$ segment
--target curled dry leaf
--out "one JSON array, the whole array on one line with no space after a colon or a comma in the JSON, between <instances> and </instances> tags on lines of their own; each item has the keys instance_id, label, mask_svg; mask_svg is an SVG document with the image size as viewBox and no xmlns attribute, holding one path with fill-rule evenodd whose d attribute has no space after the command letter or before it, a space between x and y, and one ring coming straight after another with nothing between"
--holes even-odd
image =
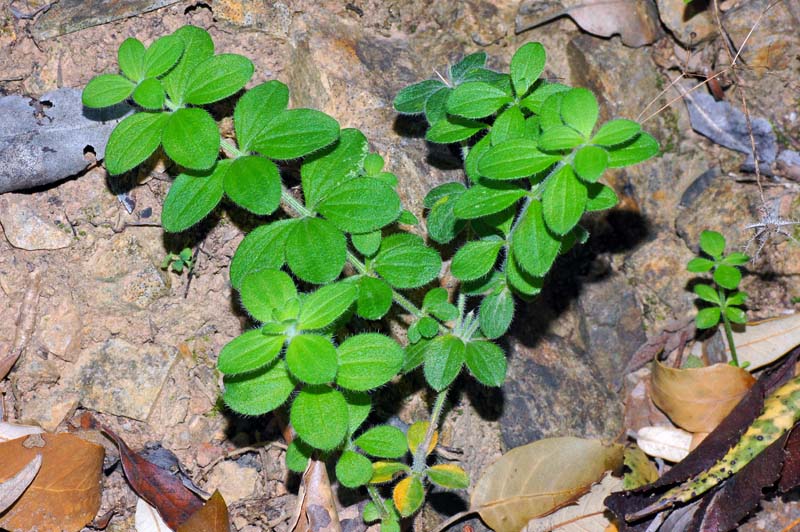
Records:
<instances>
[{"instance_id":1,"label":"curled dry leaf","mask_svg":"<svg viewBox=\"0 0 800 532\"><path fill-rule=\"evenodd\" d=\"M611 524L604 512L605 508L604 499L613 492L622 488L622 480L607 473L601 482L591 487L590 491L579 498L574 504L566 506L545 517L535 519L529 522L522 532L581 532L605 530Z\"/></svg>"},{"instance_id":2,"label":"curled dry leaf","mask_svg":"<svg viewBox=\"0 0 800 532\"><path fill-rule=\"evenodd\" d=\"M484 521L497 532L517 532L532 519L546 515L563 506L571 503L588 491L593 484L601 480L604 472L621 468L624 448L620 445L606 445L599 441L569 437L542 439L514 449L504 455L488 468L476 485L471 500L470 510L478 512Z\"/></svg>"},{"instance_id":3,"label":"curled dry leaf","mask_svg":"<svg viewBox=\"0 0 800 532\"><path fill-rule=\"evenodd\" d=\"M177 532L230 532L230 524L227 506L222 496L219 491L215 491L211 497L200 510L199 510L178 528Z\"/></svg>"},{"instance_id":4,"label":"curled dry leaf","mask_svg":"<svg viewBox=\"0 0 800 532\"><path fill-rule=\"evenodd\" d=\"M668 415L675 424L690 432L710 432L725 418L744 396L756 380L745 370L725 364L717 364L702 368L680 369L670 368L656 361L653 368L651 396L655 404Z\"/></svg>"},{"instance_id":5,"label":"curled dry leaf","mask_svg":"<svg viewBox=\"0 0 800 532\"><path fill-rule=\"evenodd\" d=\"M671 462L679 462L688 455L692 447L692 434L676 427L657 426L641 428L637 433L637 444L646 454L654 457L658 457ZM651 479L650 482L654 481L656 479Z\"/></svg>"},{"instance_id":6,"label":"curled dry leaf","mask_svg":"<svg viewBox=\"0 0 800 532\"><path fill-rule=\"evenodd\" d=\"M40 427L29 425L19 425L6 422L0 422L0 442L3 442L16 439L33 434L37 434L45 432Z\"/></svg>"},{"instance_id":7,"label":"curled dry leaf","mask_svg":"<svg viewBox=\"0 0 800 532\"><path fill-rule=\"evenodd\" d=\"M138 498L135 514L135 526L136 532L174 532L164 521L156 509L151 506L143 499Z\"/></svg>"},{"instance_id":8,"label":"curled dry leaf","mask_svg":"<svg viewBox=\"0 0 800 532\"><path fill-rule=\"evenodd\" d=\"M11 478L39 454L42 458L41 468L31 484L18 500L0 518L0 528L12 530L36 530L40 532L50 532L79 531L93 519L99 509L101 497L101 476L104 451L102 447L71 434L39 434L0 443L0 482L4 482Z\"/></svg>"},{"instance_id":9,"label":"curled dry leaf","mask_svg":"<svg viewBox=\"0 0 800 532\"><path fill-rule=\"evenodd\" d=\"M752 371L769 364L780 358L791 349L800 344L800 312L787 316L774 318L748 324L743 331L734 331L734 341L740 364L749 363L747 370ZM730 353L726 343L726 353L730 359Z\"/></svg>"},{"instance_id":10,"label":"curled dry leaf","mask_svg":"<svg viewBox=\"0 0 800 532\"><path fill-rule=\"evenodd\" d=\"M31 483L40 469L42 461L41 455L37 454L33 459L14 476L5 482L0 483L0 514L7 509L18 499Z\"/></svg>"},{"instance_id":11,"label":"curled dry leaf","mask_svg":"<svg viewBox=\"0 0 800 532\"><path fill-rule=\"evenodd\" d=\"M311 459L303 475L298 500L298 506L289 528L293 532L342 532L334 497L324 461Z\"/></svg>"}]
</instances>

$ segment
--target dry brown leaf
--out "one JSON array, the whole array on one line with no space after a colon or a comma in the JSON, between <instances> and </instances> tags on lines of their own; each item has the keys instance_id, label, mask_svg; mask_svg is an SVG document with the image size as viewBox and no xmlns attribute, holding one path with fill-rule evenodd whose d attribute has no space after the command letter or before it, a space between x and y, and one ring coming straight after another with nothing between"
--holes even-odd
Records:
<instances>
[{"instance_id":1,"label":"dry brown leaf","mask_svg":"<svg viewBox=\"0 0 800 532\"><path fill-rule=\"evenodd\" d=\"M692 438L692 434L676 427L658 426L654 427L645 427L637 431L637 443L641 450L651 456L658 457L671 462L679 462L689 454L691 448Z\"/></svg>"},{"instance_id":2,"label":"dry brown leaf","mask_svg":"<svg viewBox=\"0 0 800 532\"><path fill-rule=\"evenodd\" d=\"M622 465L623 449L621 445L605 445L599 441L568 437L544 439L513 449L504 455L488 468L476 485L471 500L470 510L479 513L484 521L497 532L517 532L532 519L546 515L563 506L573 502L589 490L592 485L600 480L606 471L618 469Z\"/></svg>"},{"instance_id":3,"label":"dry brown leaf","mask_svg":"<svg viewBox=\"0 0 800 532\"><path fill-rule=\"evenodd\" d=\"M749 361L748 372L769 364L780 358L790 350L800 344L800 312L787 316L774 318L748 324L743 331L733 333L737 354L741 365ZM726 343L726 354L730 359L730 353Z\"/></svg>"},{"instance_id":4,"label":"dry brown leaf","mask_svg":"<svg viewBox=\"0 0 800 532\"><path fill-rule=\"evenodd\" d=\"M0 514L7 509L19 498L32 482L41 467L42 460L41 455L37 454L33 459L14 476L10 479L4 482L0 483Z\"/></svg>"},{"instance_id":5,"label":"dry brown leaf","mask_svg":"<svg viewBox=\"0 0 800 532\"><path fill-rule=\"evenodd\" d=\"M298 500L298 506L289 528L293 532L342 532L335 502L335 498L332 490L324 461L311 459L303 475Z\"/></svg>"},{"instance_id":6,"label":"dry brown leaf","mask_svg":"<svg viewBox=\"0 0 800 532\"><path fill-rule=\"evenodd\" d=\"M30 425L19 425L6 422L0 422L0 442L12 440L27 436L33 434L44 433L43 429L39 427Z\"/></svg>"},{"instance_id":7,"label":"dry brown leaf","mask_svg":"<svg viewBox=\"0 0 800 532\"><path fill-rule=\"evenodd\" d=\"M601 482L591 487L590 491L578 499L575 504L566 506L547 516L530 521L522 532L594 532L603 530L611 523L604 514L605 507L604 499L613 492L622 489L622 480L607 473Z\"/></svg>"},{"instance_id":8,"label":"dry brown leaf","mask_svg":"<svg viewBox=\"0 0 800 532\"><path fill-rule=\"evenodd\" d=\"M99 509L101 494L101 476L104 450L102 446L86 441L72 434L38 434L0 443L0 483L12 477L38 454L42 455L42 464L39 473L23 495L0 518L0 527L12 530L36 530L40 532L58 532L79 531L93 519Z\"/></svg>"},{"instance_id":9,"label":"dry brown leaf","mask_svg":"<svg viewBox=\"0 0 800 532\"><path fill-rule=\"evenodd\" d=\"M516 29L517 33L549 22L563 16L570 16L584 31L604 37L619 34L624 44L628 46L637 47L652 43L660 36L658 12L650 0L565 0L544 2L540 0L526 0L520 5L516 21Z\"/></svg>"},{"instance_id":10,"label":"dry brown leaf","mask_svg":"<svg viewBox=\"0 0 800 532\"><path fill-rule=\"evenodd\" d=\"M227 506L222 496L219 491L215 491L211 498L206 501L205 505L180 526L178 527L177 532L230 532L230 524Z\"/></svg>"},{"instance_id":11,"label":"dry brown leaf","mask_svg":"<svg viewBox=\"0 0 800 532\"><path fill-rule=\"evenodd\" d=\"M755 382L754 378L745 370L725 364L717 364L701 368L681 369L670 368L657 361L653 367L651 396L655 404L669 416L673 423L690 432L711 432L723 418L727 416Z\"/></svg>"}]
</instances>

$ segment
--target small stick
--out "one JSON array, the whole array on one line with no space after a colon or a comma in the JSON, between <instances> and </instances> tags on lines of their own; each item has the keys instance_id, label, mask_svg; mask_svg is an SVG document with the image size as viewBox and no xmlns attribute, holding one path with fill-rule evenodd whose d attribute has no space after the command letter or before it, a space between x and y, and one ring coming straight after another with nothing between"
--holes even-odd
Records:
<instances>
[{"instance_id":1,"label":"small stick","mask_svg":"<svg viewBox=\"0 0 800 532\"><path fill-rule=\"evenodd\" d=\"M17 327L14 340L11 348L7 354L0 359L0 380L6 377L20 356L27 346L33 332L36 320L36 309L40 293L41 276L38 270L34 270L30 275L30 282L23 299L16 323Z\"/></svg>"}]
</instances>

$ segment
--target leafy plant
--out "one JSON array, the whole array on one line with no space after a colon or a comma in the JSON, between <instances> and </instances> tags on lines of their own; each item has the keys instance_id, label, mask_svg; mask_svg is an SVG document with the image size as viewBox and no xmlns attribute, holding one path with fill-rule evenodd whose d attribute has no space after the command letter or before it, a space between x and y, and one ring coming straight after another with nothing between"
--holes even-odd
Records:
<instances>
[{"instance_id":1,"label":"leafy plant","mask_svg":"<svg viewBox=\"0 0 800 532\"><path fill-rule=\"evenodd\" d=\"M695 318L696 326L700 329L707 329L715 327L722 321L732 358L732 365L740 367L734 343L731 323L746 324L746 313L741 307L747 299L747 294L738 289L742 276L739 268L749 261L749 256L736 251L725 256L726 241L720 233L713 231L703 231L700 236L700 248L709 258L700 256L692 259L687 265L687 270L694 273L712 272L712 283L699 283L694 286L694 292L702 302L712 304L701 309Z\"/></svg>"},{"instance_id":2,"label":"leafy plant","mask_svg":"<svg viewBox=\"0 0 800 532\"><path fill-rule=\"evenodd\" d=\"M168 253L165 257L160 266L164 270L171 270L181 275L185 268L187 272L192 272L195 264L195 260L191 248L183 248L179 254L172 253Z\"/></svg>"},{"instance_id":3,"label":"leafy plant","mask_svg":"<svg viewBox=\"0 0 800 532\"><path fill-rule=\"evenodd\" d=\"M301 472L312 455L335 462L336 477L347 488L365 487L373 502L364 509L365 521L380 521L382 531L399 531L399 521L422 507L427 483L457 490L469 486L469 476L458 466L433 462L441 413L451 384L464 370L486 386L501 386L507 369L504 351L491 341L504 335L513 320L515 296L535 297L558 256L589 237L579 223L583 213L611 208L618 202L614 190L598 181L605 170L643 162L658 152L657 142L635 122L618 118L597 126L599 108L592 92L540 79L547 58L540 43L527 43L514 54L509 74L487 70L483 53L469 55L449 69L447 81L426 80L403 89L393 103L400 113L424 115L431 126L426 135L431 142L459 144L468 180L437 186L426 197L428 236L437 243L461 242L449 268L462 283L455 295L430 284L439 277L443 263L438 251L405 227L418 224L416 217L402 207L396 188L398 181L358 129L341 129L333 118L313 109L288 109L289 89L277 80L259 84L239 96L233 114L235 139L222 139L212 117L201 106L235 95L249 80L254 68L247 59L231 54L217 55L206 31L189 25L147 47L130 38L119 48L121 74L104 74L92 80L84 91L84 104L99 107L130 99L141 109L118 124L107 146L106 167L112 175L131 170L161 148L180 168L163 206L162 223L167 232L180 232L193 226L215 209L225 195L235 205L262 217L273 215L280 203L291 216L274 216L245 236L233 258L229 278L256 327L233 339L219 354L218 368L224 375L224 401L233 411L255 416L286 406L297 437L285 452L288 468ZM419 368L436 395L430 418L416 423L406 433L387 425L361 427L370 414L376 390ZM407 346L378 332L359 333L351 319L380 320L394 307L410 316ZM281 171L285 161L300 158L301 196L290 192ZM384 500L382 484L390 485L392 497Z\"/></svg>"}]
</instances>

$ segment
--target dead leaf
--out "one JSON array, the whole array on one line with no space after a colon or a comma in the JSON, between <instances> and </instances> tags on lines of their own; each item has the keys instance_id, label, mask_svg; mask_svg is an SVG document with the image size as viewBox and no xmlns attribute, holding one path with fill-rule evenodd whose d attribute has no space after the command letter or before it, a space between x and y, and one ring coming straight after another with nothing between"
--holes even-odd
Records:
<instances>
[{"instance_id":1,"label":"dead leaf","mask_svg":"<svg viewBox=\"0 0 800 532\"><path fill-rule=\"evenodd\" d=\"M45 532L79 531L93 519L99 509L102 466L104 448L72 434L43 434L45 446L29 448L24 445L27 437L0 443L0 482L4 482L11 478L39 454L42 458L42 464L38 474L25 492L0 518L0 527L11 530L35 530Z\"/></svg>"},{"instance_id":2,"label":"dead leaf","mask_svg":"<svg viewBox=\"0 0 800 532\"><path fill-rule=\"evenodd\" d=\"M324 461L317 460L312 458L303 474L298 501L298 507L289 527L292 532L342 532L333 493Z\"/></svg>"},{"instance_id":3,"label":"dead leaf","mask_svg":"<svg viewBox=\"0 0 800 532\"><path fill-rule=\"evenodd\" d=\"M646 427L642 428L637 431L637 445L647 454L654 457L658 457L671 462L679 462L685 458L690 452L692 441L692 434L676 427L658 426L654 427Z\"/></svg>"},{"instance_id":4,"label":"dead leaf","mask_svg":"<svg viewBox=\"0 0 800 532\"><path fill-rule=\"evenodd\" d=\"M642 449L635 445L630 445L625 447L624 456L624 464L627 469L623 478L623 487L626 489L633 489L653 482L658 479L659 473L655 466Z\"/></svg>"},{"instance_id":5,"label":"dead leaf","mask_svg":"<svg viewBox=\"0 0 800 532\"><path fill-rule=\"evenodd\" d=\"M606 471L618 469L622 465L623 447L619 445L606 446L602 442L571 437L543 439L511 450L486 469L475 487L471 500L470 511L478 512L486 523L497 532L517 532L532 519L543 516L575 500L588 491L593 483L598 482Z\"/></svg>"},{"instance_id":6,"label":"dead leaf","mask_svg":"<svg viewBox=\"0 0 800 532\"><path fill-rule=\"evenodd\" d=\"M174 532L163 520L156 509L151 506L143 499L139 498L137 502L135 517L135 526L136 532Z\"/></svg>"},{"instance_id":7,"label":"dead leaf","mask_svg":"<svg viewBox=\"0 0 800 532\"><path fill-rule=\"evenodd\" d=\"M734 341L740 364L749 363L747 370L752 371L769 364L780 358L791 349L800 344L800 312L788 316L778 317L748 324L743 331L733 331ZM726 343L726 354L730 357L730 353Z\"/></svg>"},{"instance_id":8,"label":"dead leaf","mask_svg":"<svg viewBox=\"0 0 800 532\"><path fill-rule=\"evenodd\" d=\"M87 412L81 420L81 425L85 428L90 428L101 430L115 441L119 449L120 457L125 475L135 492L149 504L157 509L164 520L171 528L177 528L186 521L203 506L203 501L183 484L180 479L171 473L146 460L129 448L123 440L110 429L97 421Z\"/></svg>"},{"instance_id":9,"label":"dead leaf","mask_svg":"<svg viewBox=\"0 0 800 532\"><path fill-rule=\"evenodd\" d=\"M747 371L725 364L717 364L702 368L680 369L670 368L657 361L653 367L651 396L655 404L669 416L673 423L690 432L710 432L726 417L752 386L755 380Z\"/></svg>"},{"instance_id":10,"label":"dead leaf","mask_svg":"<svg viewBox=\"0 0 800 532\"><path fill-rule=\"evenodd\" d=\"M15 502L16 502L31 483L40 469L42 461L41 455L37 454L34 458L13 477L5 482L0 483L0 514L7 509Z\"/></svg>"},{"instance_id":11,"label":"dead leaf","mask_svg":"<svg viewBox=\"0 0 800 532\"><path fill-rule=\"evenodd\" d=\"M33 434L38 434L44 432L42 428L30 425L19 425L6 422L0 422L0 442L2 442L16 439Z\"/></svg>"},{"instance_id":12,"label":"dead leaf","mask_svg":"<svg viewBox=\"0 0 800 532\"><path fill-rule=\"evenodd\" d=\"M604 37L619 34L624 44L633 47L639 47L654 42L661 34L658 13L655 6L651 0L566 0L542 2L541 0L526 0L520 5L516 19L516 29L517 33L545 24L563 16L570 16L584 31Z\"/></svg>"},{"instance_id":13,"label":"dead leaf","mask_svg":"<svg viewBox=\"0 0 800 532\"><path fill-rule=\"evenodd\" d=\"M211 498L207 501L203 507L178 528L177 532L230 532L230 524L227 506L222 496L219 491L215 491Z\"/></svg>"},{"instance_id":14,"label":"dead leaf","mask_svg":"<svg viewBox=\"0 0 800 532\"><path fill-rule=\"evenodd\" d=\"M607 473L600 483L593 485L589 492L580 497L575 504L566 506L547 516L530 521L522 532L587 532L603 530L610 525L610 521L604 514L605 509L604 500L610 493L622 488L622 480Z\"/></svg>"}]
</instances>

